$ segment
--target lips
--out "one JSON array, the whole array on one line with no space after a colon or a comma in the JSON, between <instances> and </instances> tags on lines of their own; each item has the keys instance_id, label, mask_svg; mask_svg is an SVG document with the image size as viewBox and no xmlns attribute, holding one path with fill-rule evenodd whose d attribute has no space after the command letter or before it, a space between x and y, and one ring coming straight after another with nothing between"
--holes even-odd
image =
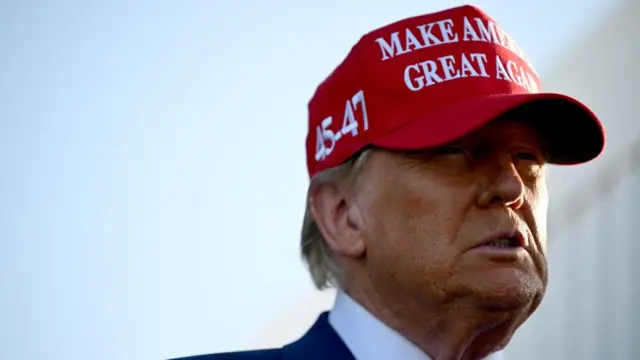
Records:
<instances>
[{"instance_id":1,"label":"lips","mask_svg":"<svg viewBox=\"0 0 640 360\"><path fill-rule=\"evenodd\" d=\"M474 247L484 247L507 248L514 248L525 247L526 243L525 238L522 233L516 230L511 231L503 231L495 233L488 237L483 240L478 244Z\"/></svg>"}]
</instances>

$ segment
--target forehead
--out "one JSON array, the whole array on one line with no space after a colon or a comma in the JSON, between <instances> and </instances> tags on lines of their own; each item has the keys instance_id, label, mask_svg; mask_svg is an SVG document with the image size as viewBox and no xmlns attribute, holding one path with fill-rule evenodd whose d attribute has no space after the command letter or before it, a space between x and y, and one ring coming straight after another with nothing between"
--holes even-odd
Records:
<instances>
[{"instance_id":1,"label":"forehead","mask_svg":"<svg viewBox=\"0 0 640 360\"><path fill-rule=\"evenodd\" d=\"M472 147L479 146L493 148L499 148L502 146L514 146L518 147L523 146L530 150L536 151L543 160L548 159L549 151L547 142L545 140L544 133L531 117L515 114L507 114L483 126L469 134L457 139L451 141L444 145L468 146ZM370 167L364 165L370 163L370 157L376 157L375 163L381 160L383 163L390 161L396 165L398 160L412 154L428 154L437 148L416 149L415 151L399 151L391 149L377 148L373 147L373 153L370 151L365 151L356 157L362 167ZM377 164L374 168L384 173L385 164ZM386 160L378 159L380 156ZM377 156L371 156L374 152Z\"/></svg>"},{"instance_id":2,"label":"forehead","mask_svg":"<svg viewBox=\"0 0 640 360\"><path fill-rule=\"evenodd\" d=\"M469 134L457 139L450 141L447 145L473 146L477 145L495 147L500 147L499 145L513 146L525 145L528 149L538 151L542 159L548 159L549 149L544 133L533 117L524 114L508 113L483 126ZM398 158L404 158L408 153L413 155L414 151L407 151L372 147L365 149L352 158L355 169L354 173L359 174L363 168L370 168L369 164L372 157L377 159L373 162L381 162L391 161L395 163ZM430 153L431 148L414 150L416 154ZM384 164L377 164L374 168L384 173ZM381 157L387 160L378 159Z\"/></svg>"}]
</instances>

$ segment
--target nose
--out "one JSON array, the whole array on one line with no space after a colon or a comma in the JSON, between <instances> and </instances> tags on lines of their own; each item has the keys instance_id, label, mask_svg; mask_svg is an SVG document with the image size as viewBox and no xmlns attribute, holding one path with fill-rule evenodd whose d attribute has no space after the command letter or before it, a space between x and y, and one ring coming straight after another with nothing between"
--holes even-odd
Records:
<instances>
[{"instance_id":1,"label":"nose","mask_svg":"<svg viewBox=\"0 0 640 360\"><path fill-rule=\"evenodd\" d=\"M511 159L503 159L499 161L499 166L491 166L492 170L487 169L487 183L478 198L479 207L503 206L517 209L523 206L525 186L523 181L515 165Z\"/></svg>"}]
</instances>

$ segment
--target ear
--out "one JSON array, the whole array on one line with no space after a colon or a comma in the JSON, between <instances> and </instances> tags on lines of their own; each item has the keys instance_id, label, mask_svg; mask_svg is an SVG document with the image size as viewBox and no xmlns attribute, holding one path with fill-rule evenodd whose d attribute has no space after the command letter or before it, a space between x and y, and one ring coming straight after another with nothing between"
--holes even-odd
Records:
<instances>
[{"instance_id":1,"label":"ear","mask_svg":"<svg viewBox=\"0 0 640 360\"><path fill-rule=\"evenodd\" d=\"M357 205L353 199L346 196L345 189L334 183L328 182L314 185L309 194L309 204L310 210L319 230L328 246L336 253L347 257L356 258L364 255L366 248L365 244L361 235L362 223L360 214Z\"/></svg>"}]
</instances>

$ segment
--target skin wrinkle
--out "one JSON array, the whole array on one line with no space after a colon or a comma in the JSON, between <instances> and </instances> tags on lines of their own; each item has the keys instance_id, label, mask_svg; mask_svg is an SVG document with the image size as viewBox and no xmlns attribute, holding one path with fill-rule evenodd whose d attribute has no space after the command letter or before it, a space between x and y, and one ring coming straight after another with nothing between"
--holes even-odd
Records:
<instances>
[{"instance_id":1,"label":"skin wrinkle","mask_svg":"<svg viewBox=\"0 0 640 360\"><path fill-rule=\"evenodd\" d=\"M540 304L547 286L546 240L547 187L543 144L535 128L519 119L510 118L497 121L444 148L409 152L374 149L352 187L335 192L319 192L316 196L343 196L342 200L334 200L320 203L339 204L347 208L316 218L319 229L336 254L337 261L344 274L343 290L389 326L397 330L436 360L478 359L506 346L515 331ZM519 229L528 240L528 256L515 262L491 260L471 249L496 230ZM354 247L354 241L363 245ZM355 254L354 248L363 250Z\"/></svg>"}]
</instances>

